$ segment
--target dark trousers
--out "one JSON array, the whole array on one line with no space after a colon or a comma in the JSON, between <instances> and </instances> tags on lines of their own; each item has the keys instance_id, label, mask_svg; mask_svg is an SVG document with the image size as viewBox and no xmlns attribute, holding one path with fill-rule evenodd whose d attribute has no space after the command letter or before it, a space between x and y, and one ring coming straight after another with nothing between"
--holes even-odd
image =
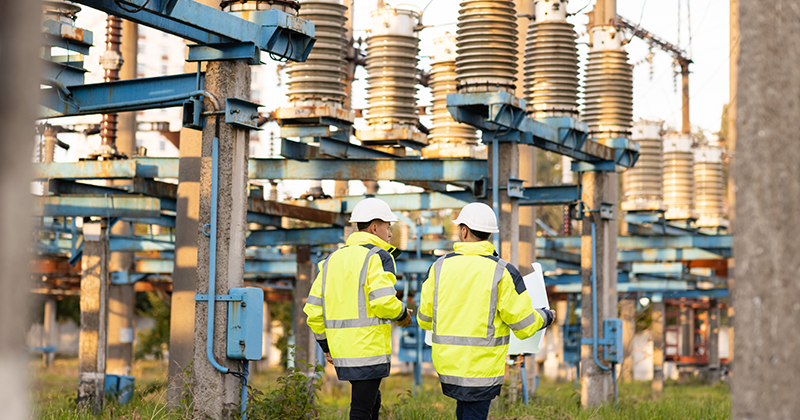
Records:
<instances>
[{"instance_id":1,"label":"dark trousers","mask_svg":"<svg viewBox=\"0 0 800 420\"><path fill-rule=\"evenodd\" d=\"M486 401L479 401L473 402L457 401L456 415L458 420L487 420L490 407L491 400Z\"/></svg>"},{"instance_id":2,"label":"dark trousers","mask_svg":"<svg viewBox=\"0 0 800 420\"><path fill-rule=\"evenodd\" d=\"M350 416L350 420L377 420L379 417L379 413L381 405L381 394L379 388L381 382L381 378L361 381L350 381L352 386Z\"/></svg>"}]
</instances>

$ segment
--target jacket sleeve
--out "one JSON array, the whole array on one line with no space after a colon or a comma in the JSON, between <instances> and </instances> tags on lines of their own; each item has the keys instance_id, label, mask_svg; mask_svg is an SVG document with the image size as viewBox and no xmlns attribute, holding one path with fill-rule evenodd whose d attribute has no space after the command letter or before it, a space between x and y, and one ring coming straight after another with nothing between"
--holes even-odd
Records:
<instances>
[{"instance_id":1,"label":"jacket sleeve","mask_svg":"<svg viewBox=\"0 0 800 420\"><path fill-rule=\"evenodd\" d=\"M317 341L318 341L325 352L329 352L327 342L322 306L323 302L322 289L322 285L323 261L319 265L318 273L313 283L303 310L307 317L307 323L313 332Z\"/></svg>"},{"instance_id":2,"label":"jacket sleeve","mask_svg":"<svg viewBox=\"0 0 800 420\"><path fill-rule=\"evenodd\" d=\"M500 317L511 329L517 338L524 339L531 337L539 330L546 326L547 315L533 308L531 299L519 271L513 266L509 264L498 286L498 312Z\"/></svg>"},{"instance_id":3,"label":"jacket sleeve","mask_svg":"<svg viewBox=\"0 0 800 420\"><path fill-rule=\"evenodd\" d=\"M365 287L369 306L372 311L378 318L387 319L398 321L407 318L406 305L399 300L396 296L397 292L394 286L396 282L396 269L394 260L390 254L384 250L371 257L368 270L367 281Z\"/></svg>"},{"instance_id":4,"label":"jacket sleeve","mask_svg":"<svg viewBox=\"0 0 800 420\"><path fill-rule=\"evenodd\" d=\"M418 309L417 319L421 328L428 330L432 330L433 312L434 278L434 269L432 265L427 278L422 286L420 305Z\"/></svg>"}]
</instances>

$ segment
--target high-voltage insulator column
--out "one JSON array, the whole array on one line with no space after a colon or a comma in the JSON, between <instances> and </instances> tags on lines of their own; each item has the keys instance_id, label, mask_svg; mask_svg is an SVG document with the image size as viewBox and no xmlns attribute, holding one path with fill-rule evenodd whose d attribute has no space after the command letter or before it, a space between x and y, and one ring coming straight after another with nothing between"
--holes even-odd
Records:
<instances>
[{"instance_id":1,"label":"high-voltage insulator column","mask_svg":"<svg viewBox=\"0 0 800 420\"><path fill-rule=\"evenodd\" d=\"M581 400L583 407L596 406L607 402L615 392L612 374L614 366L605 359L597 341L603 337L603 324L605 319L617 317L617 241L618 229L616 204L618 200L618 178L613 165L609 168L597 168L593 171L583 172L581 177L582 199L586 212L583 216L581 250L582 284L582 309L581 320L583 341L581 348ZM593 25L589 29L590 37L590 48L585 80L585 107L582 114L583 119L588 125L589 137L608 146L628 143L632 122L632 67L628 62L627 54L622 48L622 34L616 31L616 2L612 0L598 0L593 13Z\"/></svg>"},{"instance_id":2,"label":"high-voltage insulator column","mask_svg":"<svg viewBox=\"0 0 800 420\"><path fill-rule=\"evenodd\" d=\"M478 138L476 129L468 125L456 122L448 111L446 102L448 94L456 93L457 89L456 72L456 36L448 34L434 40L435 53L431 71L431 87L433 99L432 108L433 119L429 137L430 145L423 149L423 156L430 158L477 157L475 148Z\"/></svg>"},{"instance_id":3,"label":"high-voltage insulator column","mask_svg":"<svg viewBox=\"0 0 800 420\"><path fill-rule=\"evenodd\" d=\"M279 109L277 113L278 122L283 127L289 126L292 133L282 128L282 136L287 137L300 131L301 140L314 143L325 141L305 133L301 127L308 129L321 125L319 119L324 118L336 120L338 131L331 136L341 142L349 142L354 114L351 110L344 107L346 96L345 82L346 74L345 48L346 42L345 35L346 9L341 0L308 0L300 2L299 17L315 23L315 36L317 40L306 62L296 62L289 65L289 95L290 107ZM312 181L309 195L316 197L322 197L321 181Z\"/></svg>"},{"instance_id":4,"label":"high-voltage insulator column","mask_svg":"<svg viewBox=\"0 0 800 420\"><path fill-rule=\"evenodd\" d=\"M121 53L122 19L109 15L106 20L106 50L101 58L100 62L104 70L104 82L108 82L115 81L120 79L120 72L123 62ZM99 149L95 153L90 155L90 158L114 158L119 156L116 146L118 118L118 114L114 113L112 114L103 114L101 126L101 144Z\"/></svg>"},{"instance_id":5,"label":"high-voltage insulator column","mask_svg":"<svg viewBox=\"0 0 800 420\"><path fill-rule=\"evenodd\" d=\"M537 0L534 5L535 9L534 20L528 28L525 56L525 99L527 103L527 112L535 118L542 118L566 116L576 117L578 105L579 75L578 57L576 40L577 36L572 24L567 22L567 0Z\"/></svg>"},{"instance_id":6,"label":"high-voltage insulator column","mask_svg":"<svg viewBox=\"0 0 800 420\"><path fill-rule=\"evenodd\" d=\"M697 222L697 226L714 228L728 225L728 221L724 219L723 202L724 177L722 164L724 149L715 142L698 147L694 151L694 198L695 208L699 218Z\"/></svg>"},{"instance_id":7,"label":"high-voltage insulator column","mask_svg":"<svg viewBox=\"0 0 800 420\"><path fill-rule=\"evenodd\" d=\"M690 134L673 133L665 136L664 141L663 178L664 203L668 209L664 217L669 220L684 220L696 218L693 199L694 197L693 140Z\"/></svg>"},{"instance_id":8,"label":"high-voltage insulator column","mask_svg":"<svg viewBox=\"0 0 800 420\"><path fill-rule=\"evenodd\" d=\"M419 24L420 16L416 11L385 7L372 12L373 24L371 33L367 40L366 68L368 75L366 118L368 127L364 130L358 130L357 137L366 146L387 146L399 149L395 154L405 155L405 147L420 148L428 142L426 136L417 129L419 118L416 111L416 91L419 44L418 33L421 28Z\"/></svg>"},{"instance_id":9,"label":"high-voltage insulator column","mask_svg":"<svg viewBox=\"0 0 800 420\"><path fill-rule=\"evenodd\" d=\"M632 137L640 146L640 153L639 158L635 166L626 170L623 174L623 188L625 200L622 204L622 210L631 211L663 210L663 143L661 133L662 121L655 121L639 120L634 124Z\"/></svg>"},{"instance_id":10,"label":"high-voltage insulator column","mask_svg":"<svg viewBox=\"0 0 800 420\"><path fill-rule=\"evenodd\" d=\"M461 1L458 20L456 70L459 93L481 93L508 92L513 97L515 90L514 83L517 79L517 61L518 35L515 10L513 1ZM484 132L484 141L488 147L489 172L492 182L492 195L488 198L499 218L500 233L495 236L495 245L502 259L516 263L519 259L519 212L518 199L509 197L507 187L509 178L516 179L519 174L519 143L515 141L500 142L496 137L496 133Z\"/></svg>"}]
</instances>

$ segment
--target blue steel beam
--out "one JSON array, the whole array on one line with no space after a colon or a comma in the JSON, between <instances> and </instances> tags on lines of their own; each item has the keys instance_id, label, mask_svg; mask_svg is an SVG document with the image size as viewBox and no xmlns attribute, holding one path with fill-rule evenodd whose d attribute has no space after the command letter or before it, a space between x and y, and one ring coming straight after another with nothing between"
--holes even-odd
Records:
<instances>
[{"instance_id":1,"label":"blue steel beam","mask_svg":"<svg viewBox=\"0 0 800 420\"><path fill-rule=\"evenodd\" d=\"M288 159L250 159L249 174L250 179L270 180L275 179L336 180L363 180L367 181L390 180L399 182L412 181L439 181L443 182L462 181L471 181L488 176L486 160L454 159L426 159L422 160L412 159L399 160L389 159L364 160L358 159L341 160L319 159L302 162Z\"/></svg>"},{"instance_id":2,"label":"blue steel beam","mask_svg":"<svg viewBox=\"0 0 800 420\"><path fill-rule=\"evenodd\" d=\"M459 209L474 200L473 194L468 191L460 191L443 193L435 192L390 194L380 194L371 196L385 200L394 211L434 210L451 209ZM366 196L347 196L342 198L324 199L319 199L311 201L303 200L295 200L291 204L302 205L321 210L346 213L350 213L356 204Z\"/></svg>"},{"instance_id":3,"label":"blue steel beam","mask_svg":"<svg viewBox=\"0 0 800 420\"><path fill-rule=\"evenodd\" d=\"M722 249L731 249L733 244L733 237L730 235L713 235L709 236L701 235L687 235L685 236L653 237L644 237L620 236L618 239L618 248L623 249L645 249L668 248L684 249L685 248ZM569 237L552 237L548 238L540 237L536 239L536 248L571 249L581 248L581 237L577 236Z\"/></svg>"},{"instance_id":4,"label":"blue steel beam","mask_svg":"<svg viewBox=\"0 0 800 420\"><path fill-rule=\"evenodd\" d=\"M314 24L276 9L261 11L242 12L240 17L238 12L230 13L189 0L119 0L127 6L122 9L116 0L76 0L76 2L131 21L201 44L212 44L236 42L253 43L261 50L283 56L295 61L305 61L314 43ZM134 9L139 11L124 10Z\"/></svg>"},{"instance_id":5,"label":"blue steel beam","mask_svg":"<svg viewBox=\"0 0 800 420\"><path fill-rule=\"evenodd\" d=\"M201 74L198 87L197 74L190 73L177 75L127 80L84 85L68 86L69 96L58 89L42 89L40 97L40 109L39 118L49 118L151 109L182 106L183 102L191 96L197 96L204 86L204 75Z\"/></svg>"},{"instance_id":6,"label":"blue steel beam","mask_svg":"<svg viewBox=\"0 0 800 420\"><path fill-rule=\"evenodd\" d=\"M290 229L260 230L252 231L246 241L246 246L303 245L319 245L340 243L344 242L344 229L340 228L310 228L306 229Z\"/></svg>"},{"instance_id":7,"label":"blue steel beam","mask_svg":"<svg viewBox=\"0 0 800 420\"><path fill-rule=\"evenodd\" d=\"M174 243L172 242L149 239L141 237L135 237L114 235L109 238L109 250L112 252L135 252L158 251L174 251Z\"/></svg>"},{"instance_id":8,"label":"blue steel beam","mask_svg":"<svg viewBox=\"0 0 800 420\"><path fill-rule=\"evenodd\" d=\"M730 258L732 254L731 249L718 249L713 252L707 250L694 248L679 249L673 248L665 249L622 250L618 252L618 262L624 262L647 261L679 261L706 260Z\"/></svg>"},{"instance_id":9,"label":"blue steel beam","mask_svg":"<svg viewBox=\"0 0 800 420\"><path fill-rule=\"evenodd\" d=\"M560 185L556 186L528 187L523 190L524 197L518 201L520 206L532 205L536 206L545 205L550 205L569 204L579 201L581 195L579 186L575 185Z\"/></svg>"},{"instance_id":10,"label":"blue steel beam","mask_svg":"<svg viewBox=\"0 0 800 420\"><path fill-rule=\"evenodd\" d=\"M672 292L663 294L663 298L668 299L679 299L684 298L689 299L712 298L725 298L729 297L729 293L728 289L707 289L703 290L697 289L698 290L693 290L678 292Z\"/></svg>"},{"instance_id":11,"label":"blue steel beam","mask_svg":"<svg viewBox=\"0 0 800 420\"><path fill-rule=\"evenodd\" d=\"M617 288L617 293L644 292L650 292L655 293L659 292L684 291L689 287L688 283L683 281L667 280L663 281L646 281L634 282L618 283ZM552 291L556 293L581 293L582 283L565 283L552 286Z\"/></svg>"},{"instance_id":12,"label":"blue steel beam","mask_svg":"<svg viewBox=\"0 0 800 420\"><path fill-rule=\"evenodd\" d=\"M158 199L147 197L123 196L88 197L78 196L49 196L35 198L33 216L71 217L92 216L115 218L125 217L134 218L156 218L160 216L160 203Z\"/></svg>"}]
</instances>

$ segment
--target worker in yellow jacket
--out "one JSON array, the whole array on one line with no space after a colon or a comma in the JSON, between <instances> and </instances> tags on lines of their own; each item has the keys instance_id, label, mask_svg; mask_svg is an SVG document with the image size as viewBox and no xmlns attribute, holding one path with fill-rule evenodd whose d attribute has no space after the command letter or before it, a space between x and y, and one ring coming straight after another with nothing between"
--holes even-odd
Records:
<instances>
[{"instance_id":1,"label":"worker in yellow jacket","mask_svg":"<svg viewBox=\"0 0 800 420\"><path fill-rule=\"evenodd\" d=\"M307 322L324 352L328 362L334 364L339 380L350 381L352 385L350 419L376 420L382 403L379 388L382 378L389 376L392 349L390 321L395 321L399 327L408 326L412 322L411 313L403 302L396 297L396 265L394 259L400 252L388 243L391 236L391 223L398 221L387 203L377 198L366 198L354 207L350 221L357 224L358 231L349 236L344 247L340 248L319 264L319 273L312 285L304 310L308 317Z\"/></svg>"},{"instance_id":2,"label":"worker in yellow jacket","mask_svg":"<svg viewBox=\"0 0 800 420\"><path fill-rule=\"evenodd\" d=\"M503 382L510 330L520 339L525 339L551 324L555 318L555 312L544 308L534 309L521 275L516 267L499 258L489 239L492 233L498 233L497 220L493 210L484 203L471 203L464 207L454 222L458 227L460 242L456 243L453 252L438 259L433 265L422 287L421 302L417 317L422 328L432 330L433 360L444 394L457 400L456 416L460 420L487 420L491 400L499 394Z\"/></svg>"}]
</instances>

